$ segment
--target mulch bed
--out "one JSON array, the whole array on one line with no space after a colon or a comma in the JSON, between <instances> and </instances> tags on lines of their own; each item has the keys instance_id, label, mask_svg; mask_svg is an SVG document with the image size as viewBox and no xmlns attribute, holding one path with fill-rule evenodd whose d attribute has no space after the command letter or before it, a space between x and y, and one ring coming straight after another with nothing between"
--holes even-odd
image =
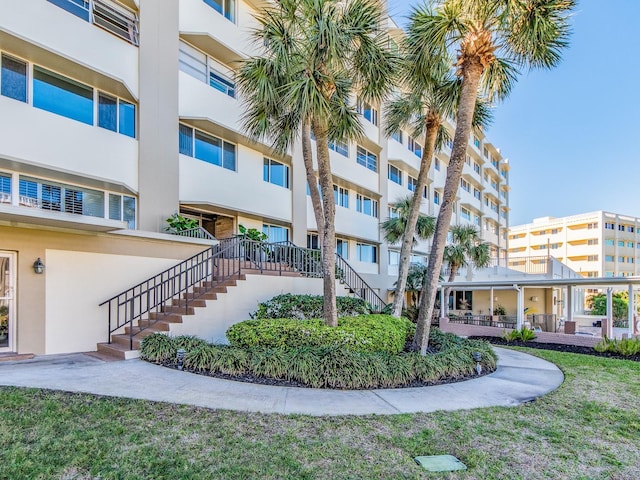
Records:
<instances>
[{"instance_id":1,"label":"mulch bed","mask_svg":"<svg viewBox=\"0 0 640 480\"><path fill-rule=\"evenodd\" d=\"M484 340L494 345L514 346L556 351L569 353L573 353L618 359L640 362L640 354L631 356L624 356L608 352L598 352L590 347L568 345L536 342L520 342L522 341L508 342L500 337L478 336L471 336L470 339Z\"/></svg>"}]
</instances>

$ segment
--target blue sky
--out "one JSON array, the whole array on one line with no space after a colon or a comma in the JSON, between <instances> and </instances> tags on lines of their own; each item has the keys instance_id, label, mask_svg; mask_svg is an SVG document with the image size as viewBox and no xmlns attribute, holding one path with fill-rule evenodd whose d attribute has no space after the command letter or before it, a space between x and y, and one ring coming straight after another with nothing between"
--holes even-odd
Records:
<instances>
[{"instance_id":1,"label":"blue sky","mask_svg":"<svg viewBox=\"0 0 640 480\"><path fill-rule=\"evenodd\" d=\"M581 0L572 19L573 31L570 48L565 51L562 64L550 71L534 71L523 74L508 99L495 108L495 119L486 134L509 160L511 165L510 225L526 224L541 216L563 216L598 210L606 210L640 217L640 56L638 52L637 22L640 17L640 0ZM389 10L400 24L404 25L412 6L420 3L406 0L389 0Z\"/></svg>"}]
</instances>

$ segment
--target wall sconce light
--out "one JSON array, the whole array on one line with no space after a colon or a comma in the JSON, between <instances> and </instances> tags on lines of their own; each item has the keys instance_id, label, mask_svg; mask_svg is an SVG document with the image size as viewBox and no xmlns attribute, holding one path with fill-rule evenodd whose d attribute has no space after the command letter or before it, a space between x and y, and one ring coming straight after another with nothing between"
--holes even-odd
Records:
<instances>
[{"instance_id":1,"label":"wall sconce light","mask_svg":"<svg viewBox=\"0 0 640 480\"><path fill-rule=\"evenodd\" d=\"M493 298L494 302L497 302L498 301L498 297L496 296Z\"/></svg>"},{"instance_id":2,"label":"wall sconce light","mask_svg":"<svg viewBox=\"0 0 640 480\"><path fill-rule=\"evenodd\" d=\"M43 274L45 269L45 266L40 257L38 257L36 261L33 264L33 268L35 273L38 274Z\"/></svg>"},{"instance_id":3,"label":"wall sconce light","mask_svg":"<svg viewBox=\"0 0 640 480\"><path fill-rule=\"evenodd\" d=\"M537 296L533 296L529 298L531 299L530 300L533 302L538 302L538 298Z\"/></svg>"}]
</instances>

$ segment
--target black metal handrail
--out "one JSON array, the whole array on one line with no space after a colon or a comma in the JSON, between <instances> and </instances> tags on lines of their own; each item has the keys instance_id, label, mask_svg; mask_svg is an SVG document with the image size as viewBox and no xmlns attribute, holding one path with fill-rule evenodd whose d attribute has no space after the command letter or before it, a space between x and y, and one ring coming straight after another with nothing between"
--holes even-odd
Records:
<instances>
[{"instance_id":1,"label":"black metal handrail","mask_svg":"<svg viewBox=\"0 0 640 480\"><path fill-rule=\"evenodd\" d=\"M205 250L101 303L100 306L108 305L108 342L111 343L111 335L124 327L129 327L130 348L133 349L133 337L142 331L152 326L162 318L173 313L169 307L174 306L187 312L192 301L207 293L208 288L201 288L206 281L210 289L242 273L243 270L277 273L281 275L291 272L314 278L322 278L323 272L320 251L296 246L290 242L268 243L252 240L242 237L221 240L219 244ZM354 293L367 302L379 312L386 304L340 255L336 254L336 277ZM134 334L134 322L138 323Z\"/></svg>"}]
</instances>

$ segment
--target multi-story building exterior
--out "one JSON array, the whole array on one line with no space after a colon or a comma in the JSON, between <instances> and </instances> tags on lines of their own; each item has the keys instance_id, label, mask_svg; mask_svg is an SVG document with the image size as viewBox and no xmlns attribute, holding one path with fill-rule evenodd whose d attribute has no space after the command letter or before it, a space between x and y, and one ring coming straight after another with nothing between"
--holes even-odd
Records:
<instances>
[{"instance_id":1,"label":"multi-story building exterior","mask_svg":"<svg viewBox=\"0 0 640 480\"><path fill-rule=\"evenodd\" d=\"M515 257L531 257L551 255L585 277L605 277L634 276L640 274L638 262L640 258L640 218L603 211L597 211L562 218L546 217L536 219L530 224L514 226L509 229L509 263L516 261Z\"/></svg>"},{"instance_id":2,"label":"multi-story building exterior","mask_svg":"<svg viewBox=\"0 0 640 480\"><path fill-rule=\"evenodd\" d=\"M212 235L221 239L237 233L239 224L264 231L272 241L289 240L300 246L317 247L317 233L299 147L284 156L274 155L268 145L254 143L242 130L242 99L235 86L233 68L244 58L259 53L250 36L257 10L269 2L256 0L27 0L20 2L0 2L0 254L6 265L0 300L11 306L9 343L0 349L41 353L55 353L81 349L75 343L60 345L69 325L92 340L83 343L85 350L105 329L86 320L92 314L75 309L72 321L66 313L79 296L91 306L204 248L205 241L172 237L164 233L168 216L177 211L196 220ZM379 222L394 214L391 204L414 190L423 146L404 131L389 139L383 134L384 114L380 105L359 104L365 136L357 142L330 144L335 185L337 250L374 287L383 293L393 285L399 247L383 244ZM469 141L468 154L452 222L478 225L495 256L506 256L509 203L509 164L479 130ZM450 151L448 146L435 157L428 186L424 193L423 213L437 216ZM38 258L46 265L45 275L35 275L31 264ZM429 253L429 242L416 245L416 257ZM399 35L399 29L389 20L390 35Z\"/></svg>"}]
</instances>

